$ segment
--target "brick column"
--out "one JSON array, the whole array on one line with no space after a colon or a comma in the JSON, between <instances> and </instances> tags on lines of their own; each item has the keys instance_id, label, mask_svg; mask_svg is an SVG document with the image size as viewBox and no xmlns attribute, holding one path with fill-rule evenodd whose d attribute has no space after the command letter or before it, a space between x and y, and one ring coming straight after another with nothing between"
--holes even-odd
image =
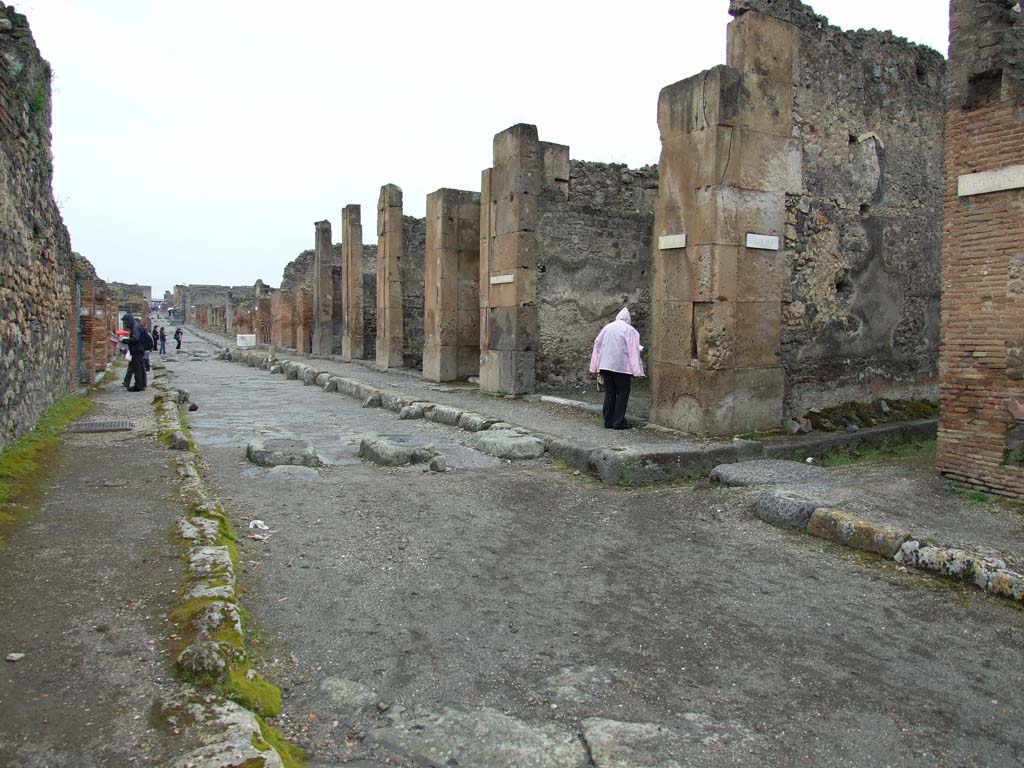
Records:
<instances>
[{"instance_id":1,"label":"brick column","mask_svg":"<svg viewBox=\"0 0 1024 768\"><path fill-rule=\"evenodd\" d=\"M948 477L978 488L1024 499L1024 112L1024 23L1012 0L952 0L946 131L946 175L942 247L942 313L940 361L940 414L937 466Z\"/></svg>"}]
</instances>

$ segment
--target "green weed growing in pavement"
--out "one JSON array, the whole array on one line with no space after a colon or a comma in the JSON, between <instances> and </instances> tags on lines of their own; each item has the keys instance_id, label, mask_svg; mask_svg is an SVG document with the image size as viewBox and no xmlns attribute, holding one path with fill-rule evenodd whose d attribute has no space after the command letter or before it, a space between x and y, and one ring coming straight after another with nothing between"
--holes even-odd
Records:
<instances>
[{"instance_id":1,"label":"green weed growing in pavement","mask_svg":"<svg viewBox=\"0 0 1024 768\"><path fill-rule=\"evenodd\" d=\"M15 514L12 504L39 487L46 476L47 465L59 446L62 434L68 425L78 419L92 407L92 403L88 398L75 395L59 401L39 419L34 429L12 445L0 451L0 523L13 521Z\"/></svg>"},{"instance_id":2,"label":"green weed growing in pavement","mask_svg":"<svg viewBox=\"0 0 1024 768\"><path fill-rule=\"evenodd\" d=\"M900 443L896 443L875 447L852 447L845 449L838 449L828 452L814 462L823 467L836 467L865 462L874 462L933 456L936 449L936 441L932 439Z\"/></svg>"}]
</instances>

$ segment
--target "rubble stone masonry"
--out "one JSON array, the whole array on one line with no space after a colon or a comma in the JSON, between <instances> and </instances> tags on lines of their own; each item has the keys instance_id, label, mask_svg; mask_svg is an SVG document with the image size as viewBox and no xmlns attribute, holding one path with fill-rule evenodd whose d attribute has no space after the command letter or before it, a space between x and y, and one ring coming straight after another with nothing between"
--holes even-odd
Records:
<instances>
[{"instance_id":1,"label":"rubble stone masonry","mask_svg":"<svg viewBox=\"0 0 1024 768\"><path fill-rule=\"evenodd\" d=\"M940 357L940 413L938 466L947 476L977 488L1024 499L1024 29L1019 4L1012 0L952 0L945 159L946 169L943 223L942 306L942 343Z\"/></svg>"},{"instance_id":2,"label":"rubble stone masonry","mask_svg":"<svg viewBox=\"0 0 1024 768\"><path fill-rule=\"evenodd\" d=\"M557 187L542 187L537 225L538 261L537 289L539 334L536 357L536 378L538 386L571 384L587 378L593 341L603 325L612 321L623 306L628 307L643 344L649 348L652 253L651 238L658 185L657 169L654 165L632 170L625 165L569 160L568 179L561 182L566 191Z\"/></svg>"},{"instance_id":3,"label":"rubble stone masonry","mask_svg":"<svg viewBox=\"0 0 1024 768\"><path fill-rule=\"evenodd\" d=\"M24 16L0 2L0 446L8 445L33 427L41 414L78 384L76 325L76 278L69 237L52 193L51 114L51 69L37 49Z\"/></svg>"}]
</instances>

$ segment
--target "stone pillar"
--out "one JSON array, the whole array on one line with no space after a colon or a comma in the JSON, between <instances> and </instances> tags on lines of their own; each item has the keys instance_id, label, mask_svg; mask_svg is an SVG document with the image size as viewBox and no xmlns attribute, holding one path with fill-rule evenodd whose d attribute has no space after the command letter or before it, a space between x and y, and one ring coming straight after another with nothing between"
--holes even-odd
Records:
<instances>
[{"instance_id":1,"label":"stone pillar","mask_svg":"<svg viewBox=\"0 0 1024 768\"><path fill-rule=\"evenodd\" d=\"M423 376L431 381L446 381L466 378L479 372L479 356L480 198L479 193L450 189L440 189L427 196L426 213L426 258L425 263Z\"/></svg>"},{"instance_id":2,"label":"stone pillar","mask_svg":"<svg viewBox=\"0 0 1024 768\"><path fill-rule=\"evenodd\" d=\"M315 242L312 297L313 305L313 330L312 353L320 355L328 355L332 353L333 347L332 320L332 307L333 303L331 270L332 264L332 244L331 225L329 221L324 220L315 223Z\"/></svg>"},{"instance_id":3,"label":"stone pillar","mask_svg":"<svg viewBox=\"0 0 1024 768\"><path fill-rule=\"evenodd\" d=\"M403 249L402 208L402 189L392 184L387 184L381 188L378 206L377 228L378 236L377 267L377 315L376 364L380 369L403 366L403 326L401 268Z\"/></svg>"},{"instance_id":4,"label":"stone pillar","mask_svg":"<svg viewBox=\"0 0 1024 768\"><path fill-rule=\"evenodd\" d=\"M311 352L314 329L313 296L307 288L300 288L296 295L296 351L306 354Z\"/></svg>"},{"instance_id":5,"label":"stone pillar","mask_svg":"<svg viewBox=\"0 0 1024 768\"><path fill-rule=\"evenodd\" d=\"M343 314L342 335L342 358L346 361L362 358L364 349L363 294L363 250L361 216L361 207L352 203L342 210L342 310Z\"/></svg>"},{"instance_id":6,"label":"stone pillar","mask_svg":"<svg viewBox=\"0 0 1024 768\"><path fill-rule=\"evenodd\" d=\"M295 298L290 291L277 291L271 295L271 311L272 319L271 342L275 347L282 348L295 349L295 338L294 320Z\"/></svg>"},{"instance_id":7,"label":"stone pillar","mask_svg":"<svg viewBox=\"0 0 1024 768\"><path fill-rule=\"evenodd\" d=\"M536 237L538 200L546 181L560 175L553 170L560 165L566 166L560 178L568 178L568 147L540 142L535 125L518 124L496 135L493 144L493 168L484 171L482 178L481 210L480 285L480 387L482 391L511 394L529 393L535 388L536 347L538 335L536 285L538 246Z\"/></svg>"},{"instance_id":8,"label":"stone pillar","mask_svg":"<svg viewBox=\"0 0 1024 768\"><path fill-rule=\"evenodd\" d=\"M659 97L658 120L662 143L654 236L652 367L654 423L698 434L730 434L778 427L783 414L784 376L780 358L781 314L784 264L780 248L784 233L785 195L801 190L801 153L792 136L794 64L799 32L792 24L749 11L729 23L727 63L663 89Z\"/></svg>"},{"instance_id":9,"label":"stone pillar","mask_svg":"<svg viewBox=\"0 0 1024 768\"><path fill-rule=\"evenodd\" d=\"M1024 20L1014 0L952 0L951 7L945 150L946 176L942 233L940 395L937 465L946 476L976 488L1024 499L1024 118Z\"/></svg>"},{"instance_id":10,"label":"stone pillar","mask_svg":"<svg viewBox=\"0 0 1024 768\"><path fill-rule=\"evenodd\" d=\"M255 299L253 331L257 337L257 343L262 344L271 344L272 325L271 298L264 296Z\"/></svg>"}]
</instances>

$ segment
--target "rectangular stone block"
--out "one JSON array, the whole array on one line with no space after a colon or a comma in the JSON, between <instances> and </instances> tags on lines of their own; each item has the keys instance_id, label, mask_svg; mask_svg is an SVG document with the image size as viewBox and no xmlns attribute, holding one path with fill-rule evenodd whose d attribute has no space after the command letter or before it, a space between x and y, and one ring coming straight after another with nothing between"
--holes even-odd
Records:
<instances>
[{"instance_id":1,"label":"rectangular stone block","mask_svg":"<svg viewBox=\"0 0 1024 768\"><path fill-rule=\"evenodd\" d=\"M734 166L735 172L728 175L732 178L727 181L743 189L798 194L802 191L802 153L800 141L790 136L763 132L747 128L740 131L738 163Z\"/></svg>"},{"instance_id":2,"label":"rectangular stone block","mask_svg":"<svg viewBox=\"0 0 1024 768\"><path fill-rule=\"evenodd\" d=\"M513 270L517 268L533 268L537 265L538 250L536 236L534 232L517 231L498 235L493 240L493 258L491 266L492 272L501 272Z\"/></svg>"},{"instance_id":3,"label":"rectangular stone block","mask_svg":"<svg viewBox=\"0 0 1024 768\"><path fill-rule=\"evenodd\" d=\"M795 85L789 81L764 77L749 71L742 75L742 106L737 121L739 126L783 136L791 135L792 129Z\"/></svg>"},{"instance_id":4,"label":"rectangular stone block","mask_svg":"<svg viewBox=\"0 0 1024 768\"><path fill-rule=\"evenodd\" d=\"M508 164L513 158L540 158L540 143L536 126L528 124L517 124L495 135L493 142L493 165L496 166Z\"/></svg>"},{"instance_id":5,"label":"rectangular stone block","mask_svg":"<svg viewBox=\"0 0 1024 768\"><path fill-rule=\"evenodd\" d=\"M659 95L658 106L658 124L662 140L672 137L721 125L733 126L739 114L741 89L740 74L737 70L724 66L719 66L663 88Z\"/></svg>"},{"instance_id":6,"label":"rectangular stone block","mask_svg":"<svg viewBox=\"0 0 1024 768\"><path fill-rule=\"evenodd\" d=\"M736 395L736 372L731 369L707 371L690 367L662 363L655 365L652 383L652 418L657 423L685 432L700 434L729 434L732 428L734 403Z\"/></svg>"},{"instance_id":7,"label":"rectangular stone block","mask_svg":"<svg viewBox=\"0 0 1024 768\"><path fill-rule=\"evenodd\" d=\"M780 251L740 248L737 250L736 273L736 300L742 302L781 301L787 281L785 255Z\"/></svg>"},{"instance_id":8,"label":"rectangular stone block","mask_svg":"<svg viewBox=\"0 0 1024 768\"><path fill-rule=\"evenodd\" d=\"M733 365L738 368L768 368L780 365L781 337L781 300L762 302L734 302L735 349L733 357Z\"/></svg>"},{"instance_id":9,"label":"rectangular stone block","mask_svg":"<svg viewBox=\"0 0 1024 768\"><path fill-rule=\"evenodd\" d=\"M489 314L488 330L489 334L486 346L488 350L518 351L534 350L537 334L537 307L518 307L492 307L488 310Z\"/></svg>"},{"instance_id":10,"label":"rectangular stone block","mask_svg":"<svg viewBox=\"0 0 1024 768\"><path fill-rule=\"evenodd\" d=\"M684 301L659 301L652 305L652 354L660 361L682 367L689 367L694 357L693 332L693 303Z\"/></svg>"},{"instance_id":11,"label":"rectangular stone block","mask_svg":"<svg viewBox=\"0 0 1024 768\"><path fill-rule=\"evenodd\" d=\"M526 193L514 193L496 198L494 216L495 235L499 236L503 234L518 232L525 230L532 231L536 230L537 202L537 195Z\"/></svg>"},{"instance_id":12,"label":"rectangular stone block","mask_svg":"<svg viewBox=\"0 0 1024 768\"><path fill-rule=\"evenodd\" d=\"M535 390L535 351L517 351L481 350L479 379L481 391L504 394L525 394Z\"/></svg>"},{"instance_id":13,"label":"rectangular stone block","mask_svg":"<svg viewBox=\"0 0 1024 768\"><path fill-rule=\"evenodd\" d=\"M764 431L778 428L782 422L783 412L783 400L785 387L784 372L780 366L773 368L744 368L735 370L734 385L736 389L733 418L729 432L736 434L752 431Z\"/></svg>"},{"instance_id":14,"label":"rectangular stone block","mask_svg":"<svg viewBox=\"0 0 1024 768\"><path fill-rule=\"evenodd\" d=\"M744 74L753 73L763 78L791 83L795 82L795 63L798 40L798 31L796 26L758 12L747 12L735 18L728 24L726 64Z\"/></svg>"}]
</instances>

